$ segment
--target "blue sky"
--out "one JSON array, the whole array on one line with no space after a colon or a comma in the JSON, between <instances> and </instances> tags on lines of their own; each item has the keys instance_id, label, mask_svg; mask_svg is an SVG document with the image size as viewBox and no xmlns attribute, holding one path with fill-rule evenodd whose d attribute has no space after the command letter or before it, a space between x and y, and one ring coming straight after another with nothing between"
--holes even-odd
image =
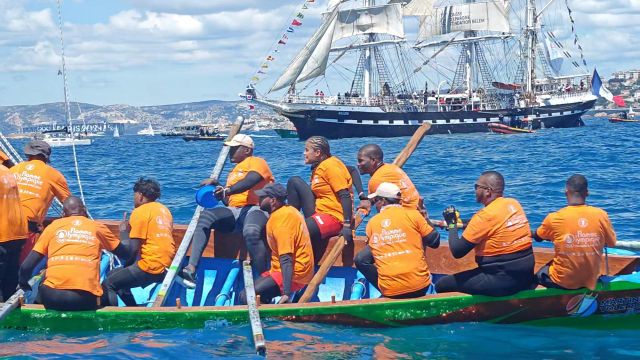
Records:
<instances>
[{"instance_id":1,"label":"blue sky","mask_svg":"<svg viewBox=\"0 0 640 360\"><path fill-rule=\"evenodd\" d=\"M64 38L71 100L104 105L109 104L154 105L217 99L234 100L245 86L303 1L281 0L65 0L62 6ZM51 0L0 0L0 106L23 104L36 104L61 101L63 97L62 78L56 74L60 67L60 49L57 20L56 2ZM608 76L613 70L637 68L640 51L640 0L569 0L584 50L591 67L595 65L603 76ZM273 65L274 71L287 65L293 50L301 46L318 20L310 20L326 6L325 1L316 0L305 16L304 25L291 34L287 46ZM265 82L273 83L274 75Z\"/></svg>"}]
</instances>

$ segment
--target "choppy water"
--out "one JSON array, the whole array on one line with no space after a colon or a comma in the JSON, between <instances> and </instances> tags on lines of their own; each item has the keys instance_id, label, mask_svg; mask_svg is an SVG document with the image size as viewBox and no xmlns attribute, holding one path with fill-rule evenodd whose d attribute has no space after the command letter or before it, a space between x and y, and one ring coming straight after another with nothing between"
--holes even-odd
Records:
<instances>
[{"instance_id":1,"label":"choppy water","mask_svg":"<svg viewBox=\"0 0 640 360\"><path fill-rule=\"evenodd\" d=\"M589 203L607 209L620 240L638 240L640 165L636 155L640 144L640 124L611 124L601 119L589 119L586 127L570 129L546 129L533 134L503 136L488 134L427 136L404 167L426 200L428 209L434 219L447 205L454 204L466 218L481 207L475 203L473 185L481 171L493 169L502 172L507 182L506 195L517 198L522 204L533 226L538 226L546 214L565 205L564 182L573 172L586 175L590 183ZM268 322L265 331L270 356L274 358L415 358L492 358L514 354L527 358L619 358L640 356L640 346L633 332L599 332L474 324L386 329L357 329L324 325L308 325ZM219 142L185 142L180 139L156 137L125 136L120 138L97 138L91 147L78 147L78 159L87 204L94 218L118 219L132 208L132 185L139 176L152 176L161 182L163 194L160 200L172 210L176 223L188 223L193 211L195 186L210 173L220 148ZM0 330L0 356L57 357L184 358L217 357L253 357L249 326L231 326L219 329L146 331L128 333L34 334ZM309 171L302 161L303 143L292 139L281 139L268 132L260 132L255 138L257 155L266 158L277 180L283 182L292 174L308 178ZM382 146L389 162L403 148L408 138L384 139L362 139L331 140L332 152L354 166L357 148L374 141ZM53 164L65 174L74 193L77 189L70 148L57 148L52 155ZM15 145L21 148L24 142L16 141Z\"/></svg>"}]
</instances>

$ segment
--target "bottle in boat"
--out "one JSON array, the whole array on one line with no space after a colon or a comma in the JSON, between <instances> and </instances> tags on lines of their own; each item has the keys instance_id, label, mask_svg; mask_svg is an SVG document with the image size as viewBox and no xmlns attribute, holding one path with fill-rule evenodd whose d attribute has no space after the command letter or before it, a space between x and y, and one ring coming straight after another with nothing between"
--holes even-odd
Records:
<instances>
[{"instance_id":1,"label":"bottle in boat","mask_svg":"<svg viewBox=\"0 0 640 360\"><path fill-rule=\"evenodd\" d=\"M301 139L316 135L334 138L375 136L380 137L409 136L424 122L432 123L430 134L488 132L488 123L497 123L504 119L514 122L527 118L532 122L533 129L582 126L581 115L593 107L597 97L591 93L590 78L571 16L571 11L565 2L538 3L534 0L451 1L417 0L408 1L334 0L329 3L318 28L264 95L258 96L256 89L267 79L264 74L274 68L276 56L282 57L288 40L296 32L286 32L251 80L245 96L270 107L293 122ZM417 25L417 39L410 39L404 29ZM335 96L317 89L326 83L336 90ZM295 18L293 25L299 24L302 18Z\"/></svg>"}]
</instances>

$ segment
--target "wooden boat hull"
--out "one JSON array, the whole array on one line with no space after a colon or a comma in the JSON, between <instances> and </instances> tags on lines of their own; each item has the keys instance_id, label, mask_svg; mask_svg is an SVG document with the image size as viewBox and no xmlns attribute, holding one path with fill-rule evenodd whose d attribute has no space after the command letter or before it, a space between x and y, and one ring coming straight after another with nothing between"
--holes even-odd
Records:
<instances>
[{"instance_id":1,"label":"wooden boat hull","mask_svg":"<svg viewBox=\"0 0 640 360\"><path fill-rule=\"evenodd\" d=\"M525 129L507 126L507 125L500 123L489 123L487 126L491 132L499 134L510 134L529 133L533 133L536 131L529 129Z\"/></svg>"},{"instance_id":2,"label":"wooden boat hull","mask_svg":"<svg viewBox=\"0 0 640 360\"><path fill-rule=\"evenodd\" d=\"M298 135L297 130L293 129L274 129L275 132L282 138L298 138Z\"/></svg>"},{"instance_id":3,"label":"wooden boat hull","mask_svg":"<svg viewBox=\"0 0 640 360\"><path fill-rule=\"evenodd\" d=\"M609 255L608 272L614 276L599 285L595 292L585 289L573 290L543 289L527 290L508 297L475 296L458 293L437 294L409 300L378 299L379 293L370 285L365 286L353 266L353 257L364 245L364 238L357 237L353 246L345 248L343 256L331 270L310 304L261 305L260 317L295 322L314 322L369 327L445 324L463 322L515 323L539 326L563 326L600 329L640 329L640 274L634 272L640 265L638 256ZM95 311L73 312L61 312L46 310L40 305L26 305L14 311L0 324L0 328L39 331L103 331L181 328L207 328L238 323L248 323L247 307L235 305L235 295L244 287L241 275L233 279L228 297L219 298L234 269L240 267L236 258L247 257L242 239L237 236L212 235L212 246L207 247L198 270L197 290L189 290L176 283L168 290L165 307L108 307ZM473 255L469 254L460 260L453 259L446 243L437 249L427 249L426 256L434 278L475 267ZM553 248L535 248L536 270L548 263L553 257ZM151 285L144 289L133 289L138 303L143 303L157 291L158 285ZM185 226L176 226L174 236L179 243L185 231ZM358 294L357 286L363 286L366 290L360 300L348 300ZM117 221L108 221L107 226L118 235ZM337 239L333 238L329 244L330 248ZM338 300L332 303L332 296Z\"/></svg>"},{"instance_id":4,"label":"wooden boat hull","mask_svg":"<svg viewBox=\"0 0 640 360\"><path fill-rule=\"evenodd\" d=\"M614 118L609 118L609 122L614 123L636 123L640 122L640 119L633 119L613 117Z\"/></svg>"}]
</instances>

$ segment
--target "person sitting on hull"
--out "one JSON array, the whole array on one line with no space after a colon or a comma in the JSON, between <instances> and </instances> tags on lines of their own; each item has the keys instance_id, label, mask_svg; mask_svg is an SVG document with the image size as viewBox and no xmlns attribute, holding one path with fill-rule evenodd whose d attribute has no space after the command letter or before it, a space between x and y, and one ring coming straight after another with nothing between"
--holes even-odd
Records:
<instances>
[{"instance_id":1,"label":"person sitting on hull","mask_svg":"<svg viewBox=\"0 0 640 360\"><path fill-rule=\"evenodd\" d=\"M600 274L603 251L604 247L613 247L616 243L616 235L608 215L604 210L586 204L586 199L589 194L587 178L582 175L574 174L566 181L565 194L567 201L567 206L546 216L539 228L531 236L537 241L549 240L554 243L555 254L552 263L541 268L536 275L539 284L549 288L573 289L584 288L595 289Z\"/></svg>"},{"instance_id":2,"label":"person sitting on hull","mask_svg":"<svg viewBox=\"0 0 640 360\"><path fill-rule=\"evenodd\" d=\"M384 182L377 187L376 191L369 195L379 213L371 219L366 227L367 245L355 256L355 263L358 270L364 275L368 282L375 286L385 297L394 298L413 298L423 296L428 293L434 293L431 277L425 255L425 247L436 248L440 245L440 235L434 228L430 226L420 212L414 208L403 207L401 190L395 184Z\"/></svg>"},{"instance_id":3,"label":"person sitting on hull","mask_svg":"<svg viewBox=\"0 0 640 360\"><path fill-rule=\"evenodd\" d=\"M0 278L0 301L6 302L15 291L18 283L18 271L20 266L19 261L20 254L28 235L27 219L22 214L22 208L20 202L18 187L14 175L4 166L0 164Z\"/></svg>"},{"instance_id":4,"label":"person sitting on hull","mask_svg":"<svg viewBox=\"0 0 640 360\"><path fill-rule=\"evenodd\" d=\"M503 176L498 171L486 171L481 174L474 187L477 202L483 204L484 208L477 212L468 223L461 237L458 236L458 213L452 205L443 212L448 229L450 250L455 259L459 259L475 249L477 268L446 276L437 281L436 288L437 293L456 292L493 296L507 296L535 286L534 267L535 263L529 222L518 200L503 197L505 185Z\"/></svg>"},{"instance_id":5,"label":"person sitting on hull","mask_svg":"<svg viewBox=\"0 0 640 360\"><path fill-rule=\"evenodd\" d=\"M63 202L63 217L54 221L44 229L42 234L20 268L19 275L19 285L22 290L27 291L32 290L29 281L33 271L43 258L47 257L45 278L39 288L37 301L43 304L46 309L65 311L95 310L102 305L100 299L103 294L103 290L100 284L100 264L103 249L110 251L123 259L128 259L132 253L130 244L120 240L104 225L88 218L84 204L78 197L70 196Z\"/></svg>"},{"instance_id":6,"label":"person sitting on hull","mask_svg":"<svg viewBox=\"0 0 640 360\"><path fill-rule=\"evenodd\" d=\"M309 283L313 276L313 267L314 263L313 252L308 230L303 216L298 210L291 206L286 204L287 194L285 187L280 184L269 184L260 190L256 190L256 195L260 196L260 208L270 214L266 227L266 233L267 241L271 250L271 266L269 271L263 273L260 278L255 281L255 291L260 297L262 303L270 303L276 296L281 296L279 303L291 302L292 293L301 289ZM243 290L239 295L240 304L246 304L246 294Z\"/></svg>"},{"instance_id":7,"label":"person sitting on hull","mask_svg":"<svg viewBox=\"0 0 640 360\"><path fill-rule=\"evenodd\" d=\"M254 274L261 274L269 269L269 254L264 239L264 231L268 218L268 214L259 208L259 198L254 192L275 181L272 173L266 161L262 158L254 156L254 141L250 136L243 134L237 134L232 139L224 144L230 147L229 156L231 162L236 164L227 177L226 186L218 186L214 193L215 197L224 202L227 206L203 210L198 221L193 237L189 264L180 272L187 286L195 288L195 275L198 264L208 242L212 230L224 233L241 232L249 253ZM218 184L218 179L206 179L201 185Z\"/></svg>"},{"instance_id":8,"label":"person sitting on hull","mask_svg":"<svg viewBox=\"0 0 640 360\"><path fill-rule=\"evenodd\" d=\"M112 270L107 276L102 285L104 290L103 303L107 305L118 306L117 295L121 298L126 306L136 306L137 304L130 290L136 287L144 287L157 282L162 282L176 252L176 246L173 237L173 218L171 212L164 205L157 201L161 194L160 186L156 180L141 178L133 185L133 195L134 209L128 222L124 220L120 225L120 238L129 242L135 254L139 254L139 260L134 263L136 256L132 256L126 266Z\"/></svg>"}]
</instances>

